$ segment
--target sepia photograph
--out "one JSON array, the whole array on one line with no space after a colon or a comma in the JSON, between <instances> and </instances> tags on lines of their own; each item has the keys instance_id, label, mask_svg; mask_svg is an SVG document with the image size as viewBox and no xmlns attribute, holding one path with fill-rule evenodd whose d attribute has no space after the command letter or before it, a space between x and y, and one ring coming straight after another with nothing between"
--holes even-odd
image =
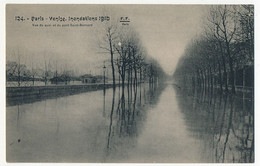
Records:
<instances>
[{"instance_id":1,"label":"sepia photograph","mask_svg":"<svg viewBox=\"0 0 260 166\"><path fill-rule=\"evenodd\" d=\"M32 4L11 4L5 4L5 26L6 36L5 69L5 144L5 163L202 163L255 163L255 70L255 27L255 4Z\"/></svg>"}]
</instances>

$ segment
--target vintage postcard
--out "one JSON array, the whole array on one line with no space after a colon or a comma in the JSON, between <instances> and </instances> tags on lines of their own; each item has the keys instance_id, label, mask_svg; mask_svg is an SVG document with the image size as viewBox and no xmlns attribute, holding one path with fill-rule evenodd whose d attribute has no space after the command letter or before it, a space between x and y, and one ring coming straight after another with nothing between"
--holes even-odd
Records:
<instances>
[{"instance_id":1,"label":"vintage postcard","mask_svg":"<svg viewBox=\"0 0 260 166\"><path fill-rule=\"evenodd\" d=\"M255 4L224 4L206 5L182 4L39 4L6 4L6 60L5 64L6 82L6 106L5 110L6 126L6 163L13 163L255 163L254 59L254 38Z\"/></svg>"}]
</instances>

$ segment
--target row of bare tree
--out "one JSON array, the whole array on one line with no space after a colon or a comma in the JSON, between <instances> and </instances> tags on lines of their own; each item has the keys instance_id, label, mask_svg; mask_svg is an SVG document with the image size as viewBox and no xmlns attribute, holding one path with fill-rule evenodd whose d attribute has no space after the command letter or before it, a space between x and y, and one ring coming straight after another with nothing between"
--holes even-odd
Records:
<instances>
[{"instance_id":1,"label":"row of bare tree","mask_svg":"<svg viewBox=\"0 0 260 166\"><path fill-rule=\"evenodd\" d=\"M70 69L65 65L61 67L58 69L57 65L57 61L55 64L44 60L44 66L42 67L33 64L29 67L21 62L21 56L18 51L17 56L17 61L7 61L6 66L6 76L7 82L12 82L17 84L17 86L22 86L20 85L30 82L32 83L29 85L35 85L36 80L37 81L44 82L45 85L47 85L47 82L53 78L57 80L57 78L62 79L67 84L71 79L76 78L75 71ZM59 81L56 81L56 85L57 83Z\"/></svg>"},{"instance_id":2,"label":"row of bare tree","mask_svg":"<svg viewBox=\"0 0 260 166\"><path fill-rule=\"evenodd\" d=\"M130 26L121 26L117 23L113 23L115 24L110 24L106 26L104 30L106 34L99 41L99 48L106 52L110 54L110 61L112 70L113 84L114 90L116 86L116 76L118 76L119 84L121 84L124 89L125 85L136 88L139 83L146 81L151 84L156 83L164 76L164 73L157 61L148 56L146 49L143 46L140 38L137 32Z\"/></svg>"},{"instance_id":3,"label":"row of bare tree","mask_svg":"<svg viewBox=\"0 0 260 166\"><path fill-rule=\"evenodd\" d=\"M254 57L254 5L217 5L211 7L203 25L204 33L191 42L186 49L183 57L179 62L177 69L174 75L175 80L182 84L182 83L205 88L212 89L216 87L220 88L220 90L228 92L231 86L231 93L235 93L238 79L242 82L242 86L245 87L247 81L247 86L253 87ZM238 75L239 73L243 74Z\"/></svg>"}]
</instances>

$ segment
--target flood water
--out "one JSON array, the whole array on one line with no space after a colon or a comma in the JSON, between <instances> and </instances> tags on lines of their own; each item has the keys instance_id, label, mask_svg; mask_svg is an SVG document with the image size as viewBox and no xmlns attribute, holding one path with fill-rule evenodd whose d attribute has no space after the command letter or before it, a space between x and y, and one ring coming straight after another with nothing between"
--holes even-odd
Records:
<instances>
[{"instance_id":1,"label":"flood water","mask_svg":"<svg viewBox=\"0 0 260 166\"><path fill-rule=\"evenodd\" d=\"M222 162L233 163L254 162L254 111L252 95L248 94L238 94L234 97L215 93L208 93L202 90L185 90L173 84L154 86L143 85L136 89L126 89L123 94L121 89L117 88L115 92L111 89L84 93L52 99L47 99L33 103L8 106L6 110L6 153L8 162L102 162L113 163L117 162L124 163L132 162L137 163L147 162L172 163L217 163Z\"/></svg>"}]
</instances>

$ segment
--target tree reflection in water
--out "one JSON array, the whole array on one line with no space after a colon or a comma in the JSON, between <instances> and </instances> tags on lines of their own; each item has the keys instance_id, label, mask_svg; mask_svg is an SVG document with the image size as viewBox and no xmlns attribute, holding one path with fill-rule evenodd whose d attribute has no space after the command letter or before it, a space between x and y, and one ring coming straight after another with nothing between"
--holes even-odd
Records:
<instances>
[{"instance_id":1,"label":"tree reflection in water","mask_svg":"<svg viewBox=\"0 0 260 166\"><path fill-rule=\"evenodd\" d=\"M113 97L112 101L110 114L109 119L107 142L106 153L104 161L105 162L113 161L115 158L118 162L119 155L122 162L127 156L127 154L121 154L118 153L123 152L119 149L128 149L134 148L136 144L138 134L141 132L144 123L146 119L147 110L151 108L157 104L161 93L166 86L152 86L148 87L147 85L140 85L136 88L132 88L132 93L131 88L123 90L122 88L119 88L115 91L113 91ZM116 96L116 92L118 95L118 101L115 100ZM125 153L127 153L127 150L124 150Z\"/></svg>"},{"instance_id":2,"label":"tree reflection in water","mask_svg":"<svg viewBox=\"0 0 260 166\"><path fill-rule=\"evenodd\" d=\"M213 91L207 91L199 89L188 90L186 89L175 88L176 92L179 96L178 103L185 117L186 123L191 135L200 141L203 147L202 156L209 159L209 162L226 163L250 163L254 162L254 111L252 94L248 93L239 93L234 96L220 93Z\"/></svg>"}]
</instances>

